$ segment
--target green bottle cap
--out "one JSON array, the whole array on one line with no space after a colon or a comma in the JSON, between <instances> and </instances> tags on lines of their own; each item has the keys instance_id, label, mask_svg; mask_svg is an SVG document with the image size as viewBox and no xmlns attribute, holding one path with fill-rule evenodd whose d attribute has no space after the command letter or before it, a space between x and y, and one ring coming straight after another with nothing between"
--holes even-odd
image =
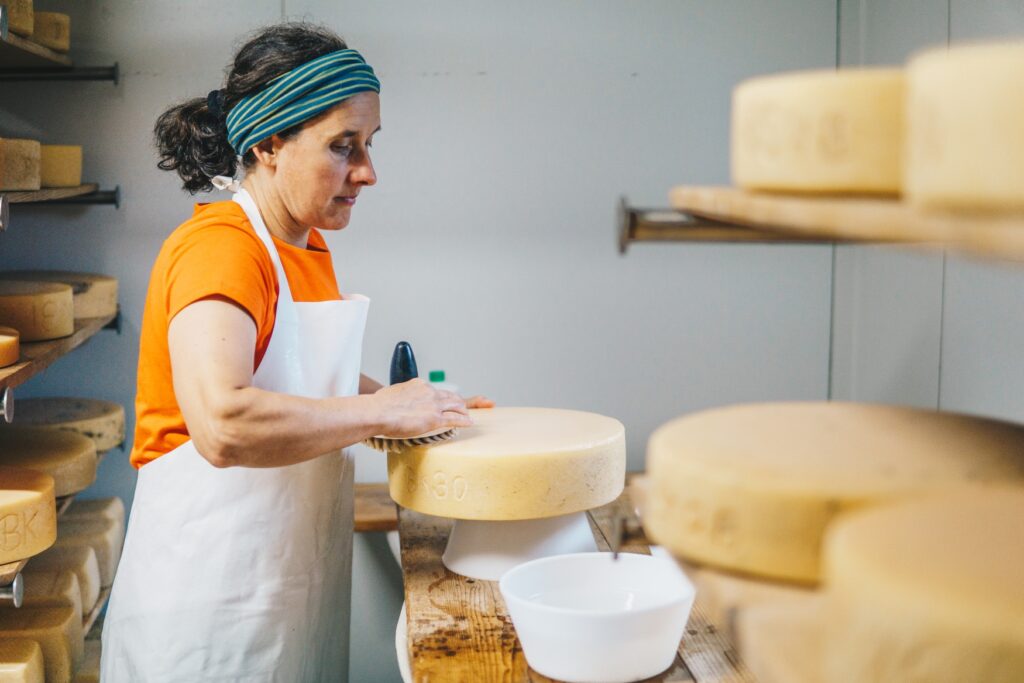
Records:
<instances>
[{"instance_id":1,"label":"green bottle cap","mask_svg":"<svg viewBox=\"0 0 1024 683\"><path fill-rule=\"evenodd\" d=\"M431 370L429 373L429 382L444 382L446 378L445 370Z\"/></svg>"}]
</instances>

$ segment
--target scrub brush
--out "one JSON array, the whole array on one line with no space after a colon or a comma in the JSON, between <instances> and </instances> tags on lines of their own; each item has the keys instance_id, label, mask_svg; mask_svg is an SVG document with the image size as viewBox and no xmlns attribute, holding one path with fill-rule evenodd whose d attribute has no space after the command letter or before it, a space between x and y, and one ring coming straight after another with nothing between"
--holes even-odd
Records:
<instances>
[{"instance_id":1,"label":"scrub brush","mask_svg":"<svg viewBox=\"0 0 1024 683\"><path fill-rule=\"evenodd\" d=\"M456 432L454 428L447 427L411 437L391 437L380 435L368 438L362 442L366 445L382 452L397 452L411 447L428 445L445 441L453 437ZM397 344L392 357L390 371L390 384L397 384L406 382L419 376L412 346L408 342L402 341Z\"/></svg>"}]
</instances>

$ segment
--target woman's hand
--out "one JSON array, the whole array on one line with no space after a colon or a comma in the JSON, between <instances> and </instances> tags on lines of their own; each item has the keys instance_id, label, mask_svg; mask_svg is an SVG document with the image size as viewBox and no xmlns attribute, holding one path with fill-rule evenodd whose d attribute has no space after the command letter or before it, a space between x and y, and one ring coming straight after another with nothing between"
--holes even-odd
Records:
<instances>
[{"instance_id":1,"label":"woman's hand","mask_svg":"<svg viewBox=\"0 0 1024 683\"><path fill-rule=\"evenodd\" d=\"M396 437L412 437L434 430L449 427L468 427L473 424L468 414L467 402L452 392L436 390L423 380L418 378L407 382L385 387L374 393L383 427L383 434Z\"/></svg>"},{"instance_id":2,"label":"woman's hand","mask_svg":"<svg viewBox=\"0 0 1024 683\"><path fill-rule=\"evenodd\" d=\"M468 409L487 409L495 407L495 402L487 397L481 395L478 395L463 399Z\"/></svg>"}]
</instances>

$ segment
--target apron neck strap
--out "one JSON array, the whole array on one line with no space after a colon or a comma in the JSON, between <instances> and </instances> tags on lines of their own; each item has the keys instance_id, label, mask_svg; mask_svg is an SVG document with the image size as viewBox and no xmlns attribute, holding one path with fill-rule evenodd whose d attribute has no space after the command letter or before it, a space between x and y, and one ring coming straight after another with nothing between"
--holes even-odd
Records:
<instances>
[{"instance_id":1,"label":"apron neck strap","mask_svg":"<svg viewBox=\"0 0 1024 683\"><path fill-rule=\"evenodd\" d=\"M266 247L268 251L276 272L279 291L279 300L293 301L289 285L277 247L263 219L260 211L253 198L245 189L241 188L238 192L233 195L233 200L241 206L246 214L256 233Z\"/></svg>"}]
</instances>

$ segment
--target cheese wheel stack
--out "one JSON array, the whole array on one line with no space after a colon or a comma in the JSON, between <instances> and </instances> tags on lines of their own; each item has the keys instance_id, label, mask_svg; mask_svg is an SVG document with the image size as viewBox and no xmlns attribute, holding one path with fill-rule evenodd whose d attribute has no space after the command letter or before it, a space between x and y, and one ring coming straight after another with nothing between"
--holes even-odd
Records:
<instances>
[{"instance_id":1,"label":"cheese wheel stack","mask_svg":"<svg viewBox=\"0 0 1024 683\"><path fill-rule=\"evenodd\" d=\"M0 280L0 326L13 328L19 331L21 342L41 341L69 336L74 332L73 293L69 285L60 283L5 280Z\"/></svg>"},{"instance_id":2,"label":"cheese wheel stack","mask_svg":"<svg viewBox=\"0 0 1024 683\"><path fill-rule=\"evenodd\" d=\"M119 404L104 400L64 397L21 399L17 403L17 424L41 429L62 431L75 433L90 439L94 442L97 452L104 452L120 445L125 440L125 409ZM0 425L0 431L6 428Z\"/></svg>"},{"instance_id":3,"label":"cheese wheel stack","mask_svg":"<svg viewBox=\"0 0 1024 683\"><path fill-rule=\"evenodd\" d=\"M0 565L11 563L39 554L54 544L56 537L55 480L47 474L31 470L5 466L0 466Z\"/></svg>"},{"instance_id":4,"label":"cheese wheel stack","mask_svg":"<svg viewBox=\"0 0 1024 683\"><path fill-rule=\"evenodd\" d=\"M113 520L98 518L77 518L70 520L60 520L58 527L58 536L56 547L86 546L93 549L97 557L100 576L100 583L103 588L111 586L123 546L124 530L121 524Z\"/></svg>"},{"instance_id":5,"label":"cheese wheel stack","mask_svg":"<svg viewBox=\"0 0 1024 683\"><path fill-rule=\"evenodd\" d=\"M41 145L41 187L46 188L77 187L82 184L83 151L81 146L61 145L45 145Z\"/></svg>"},{"instance_id":6,"label":"cheese wheel stack","mask_svg":"<svg viewBox=\"0 0 1024 683\"><path fill-rule=\"evenodd\" d=\"M105 519L117 522L123 529L125 525L125 508L121 499L117 497L87 500L76 499L62 516L62 520L85 519Z\"/></svg>"},{"instance_id":7,"label":"cheese wheel stack","mask_svg":"<svg viewBox=\"0 0 1024 683\"><path fill-rule=\"evenodd\" d=\"M104 317L115 315L118 309L118 280L113 277L96 273L48 270L0 271L0 281L13 281L63 284L71 287L73 302L73 319Z\"/></svg>"},{"instance_id":8,"label":"cheese wheel stack","mask_svg":"<svg viewBox=\"0 0 1024 683\"><path fill-rule=\"evenodd\" d=\"M18 362L20 358L20 333L15 328L0 326L0 368L9 366Z\"/></svg>"},{"instance_id":9,"label":"cheese wheel stack","mask_svg":"<svg viewBox=\"0 0 1024 683\"><path fill-rule=\"evenodd\" d=\"M97 465L96 448L92 440L75 433L32 427L11 426L0 429L0 464L30 469L47 474L54 479L56 496L60 497L78 493L91 485L95 478Z\"/></svg>"},{"instance_id":10,"label":"cheese wheel stack","mask_svg":"<svg viewBox=\"0 0 1024 683\"><path fill-rule=\"evenodd\" d=\"M36 556L27 564L24 572L26 584L34 581L33 577L42 574L49 574L70 571L74 573L78 582L81 599L81 607L83 615L89 613L95 606L99 598L101 587L101 580L98 561L94 549L87 545L55 546Z\"/></svg>"},{"instance_id":11,"label":"cheese wheel stack","mask_svg":"<svg viewBox=\"0 0 1024 683\"><path fill-rule=\"evenodd\" d=\"M54 571L38 571L33 567L33 562L28 563L22 573L24 581L24 596L23 605L40 607L70 605L81 619L85 614L82 602L82 592L76 575L72 570L68 569Z\"/></svg>"},{"instance_id":12,"label":"cheese wheel stack","mask_svg":"<svg viewBox=\"0 0 1024 683\"><path fill-rule=\"evenodd\" d=\"M33 640L13 639L0 639L0 681L7 683L44 683L45 679L43 656L42 651L38 643Z\"/></svg>"},{"instance_id":13,"label":"cheese wheel stack","mask_svg":"<svg viewBox=\"0 0 1024 683\"><path fill-rule=\"evenodd\" d=\"M0 607L0 642L12 639L36 641L41 648L46 682L69 682L75 670L81 665L84 655L84 637L82 620L70 606L16 608L8 604Z\"/></svg>"},{"instance_id":14,"label":"cheese wheel stack","mask_svg":"<svg viewBox=\"0 0 1024 683\"><path fill-rule=\"evenodd\" d=\"M70 48L70 40L71 24L69 15L61 13L35 11L31 39L37 43L58 52L67 53Z\"/></svg>"},{"instance_id":15,"label":"cheese wheel stack","mask_svg":"<svg viewBox=\"0 0 1024 683\"><path fill-rule=\"evenodd\" d=\"M8 16L8 31L24 37L29 37L32 35L34 26L34 5L33 0L1 0L0 5L5 5Z\"/></svg>"},{"instance_id":16,"label":"cheese wheel stack","mask_svg":"<svg viewBox=\"0 0 1024 683\"><path fill-rule=\"evenodd\" d=\"M41 186L41 149L39 141L20 139L0 138L0 191L26 191L39 190Z\"/></svg>"}]
</instances>

